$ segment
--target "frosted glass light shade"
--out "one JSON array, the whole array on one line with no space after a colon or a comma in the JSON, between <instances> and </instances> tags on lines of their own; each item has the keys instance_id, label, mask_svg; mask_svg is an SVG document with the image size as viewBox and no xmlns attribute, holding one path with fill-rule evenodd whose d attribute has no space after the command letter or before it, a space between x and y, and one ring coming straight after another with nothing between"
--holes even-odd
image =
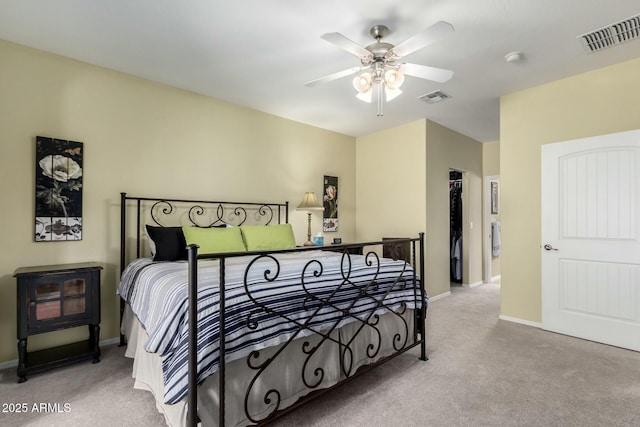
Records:
<instances>
[{"instance_id":1,"label":"frosted glass light shade","mask_svg":"<svg viewBox=\"0 0 640 427\"><path fill-rule=\"evenodd\" d=\"M357 76L353 79L353 86L359 93L363 93L369 91L371 87L371 79L372 77L370 73L365 72Z\"/></svg>"},{"instance_id":2,"label":"frosted glass light shade","mask_svg":"<svg viewBox=\"0 0 640 427\"><path fill-rule=\"evenodd\" d=\"M394 89L390 88L387 86L385 86L385 95L386 101L390 101L392 100L402 93L403 92L399 89Z\"/></svg>"},{"instance_id":3,"label":"frosted glass light shade","mask_svg":"<svg viewBox=\"0 0 640 427\"><path fill-rule=\"evenodd\" d=\"M385 72L384 78L386 87L392 90L400 88L404 81L404 74L400 70L390 69Z\"/></svg>"},{"instance_id":4,"label":"frosted glass light shade","mask_svg":"<svg viewBox=\"0 0 640 427\"><path fill-rule=\"evenodd\" d=\"M372 92L373 92L371 88L369 88L369 91L359 93L355 96L362 101L369 103L373 102L372 101Z\"/></svg>"}]
</instances>

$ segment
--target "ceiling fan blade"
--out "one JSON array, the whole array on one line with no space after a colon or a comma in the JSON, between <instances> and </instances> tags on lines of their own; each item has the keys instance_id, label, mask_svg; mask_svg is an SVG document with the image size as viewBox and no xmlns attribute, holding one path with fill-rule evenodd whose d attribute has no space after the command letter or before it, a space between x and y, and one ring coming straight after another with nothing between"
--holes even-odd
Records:
<instances>
[{"instance_id":1,"label":"ceiling fan blade","mask_svg":"<svg viewBox=\"0 0 640 427\"><path fill-rule=\"evenodd\" d=\"M327 33L322 35L321 38L329 42L334 44L340 48L361 58L367 58L372 57L372 53L353 41L349 39L340 33L335 32L333 33Z\"/></svg>"},{"instance_id":2,"label":"ceiling fan blade","mask_svg":"<svg viewBox=\"0 0 640 427\"><path fill-rule=\"evenodd\" d=\"M402 72L408 75L438 82L443 83L449 80L453 75L453 71L444 69L409 63L403 63L401 67Z\"/></svg>"},{"instance_id":3,"label":"ceiling fan blade","mask_svg":"<svg viewBox=\"0 0 640 427\"><path fill-rule=\"evenodd\" d=\"M401 43L391 49L389 52L399 58L406 56L434 42L455 31L452 25L444 21L440 21L435 24L427 28L421 32L413 36Z\"/></svg>"},{"instance_id":4,"label":"ceiling fan blade","mask_svg":"<svg viewBox=\"0 0 640 427\"><path fill-rule=\"evenodd\" d=\"M361 70L363 70L371 67L362 67L358 66L360 67L355 67L331 74L305 83L305 86L310 87L316 86L317 84L329 82L349 75L355 74Z\"/></svg>"}]
</instances>

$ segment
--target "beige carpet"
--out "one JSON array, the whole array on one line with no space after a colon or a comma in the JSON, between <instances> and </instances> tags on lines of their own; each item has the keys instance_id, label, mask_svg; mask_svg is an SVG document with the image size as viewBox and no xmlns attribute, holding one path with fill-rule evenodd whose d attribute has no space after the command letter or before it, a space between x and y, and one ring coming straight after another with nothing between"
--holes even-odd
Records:
<instances>
[{"instance_id":1,"label":"beige carpet","mask_svg":"<svg viewBox=\"0 0 640 427\"><path fill-rule=\"evenodd\" d=\"M124 357L124 348L109 346L102 349L101 363L82 362L66 367L28 376L27 382L18 385L15 369L1 371L0 376L0 404L27 404L27 413L0 413L0 426L40 426L44 427L109 426L115 427L138 426L164 426L164 417L157 412L154 401L150 393L133 389L132 368L132 360ZM49 413L33 411L35 403L37 408L42 404L58 404L62 412ZM69 411L65 412L64 404L68 404Z\"/></svg>"},{"instance_id":2,"label":"beige carpet","mask_svg":"<svg viewBox=\"0 0 640 427\"><path fill-rule=\"evenodd\" d=\"M411 356L401 357L312 404L302 413L293 413L277 424L283 426L335 426L339 425L396 426L640 426L640 353L629 351L542 331L536 328L499 320L499 284L488 284L472 289L453 287L453 296L432 303L428 316L428 362L422 362Z\"/></svg>"},{"instance_id":3,"label":"beige carpet","mask_svg":"<svg viewBox=\"0 0 640 427\"><path fill-rule=\"evenodd\" d=\"M487 284L472 289L454 288L452 296L432 303L428 315L428 362L417 360L417 350L406 354L323 396L275 422L277 426L597 426L640 426L640 353L629 351L542 331L536 328L498 320L499 306L499 285ZM25 384L16 384L15 370L0 371L0 404L27 403L30 412L24 414L0 413L0 426L162 426L163 418L157 413L150 393L132 389L131 360L123 358L123 349L114 346L105 348L102 363L95 365L84 363L32 376ZM31 413L33 403L69 403L70 413Z\"/></svg>"}]
</instances>

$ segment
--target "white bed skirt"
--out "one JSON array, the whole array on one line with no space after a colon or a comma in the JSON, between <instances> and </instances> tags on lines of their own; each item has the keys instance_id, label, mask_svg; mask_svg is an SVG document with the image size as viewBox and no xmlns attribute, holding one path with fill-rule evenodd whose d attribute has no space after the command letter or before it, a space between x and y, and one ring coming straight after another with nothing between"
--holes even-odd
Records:
<instances>
[{"instance_id":1,"label":"white bed skirt","mask_svg":"<svg viewBox=\"0 0 640 427\"><path fill-rule=\"evenodd\" d=\"M248 405L251 410L251 416L257 420L264 418L273 410L273 406L267 407L264 403L265 393L272 388L278 390L281 395L280 410L290 406L303 396L315 390L330 387L345 377L341 369L339 345L332 342L325 342L312 357L305 370L307 383L315 385L321 378L313 376L316 368L321 367L325 373L318 388L310 389L304 384L302 377L303 366L306 358L301 349L305 341L313 345L319 341L320 336L311 336L297 339L290 343L259 378L252 388ZM125 356L134 358L133 371L134 387L150 391L154 396L158 410L163 414L168 425L174 427L186 425L187 409L186 398L173 405L163 404L164 388L161 357L143 349L148 335L127 304L122 324L122 333L128 338ZM369 343L377 344L379 340L376 331L367 327L361 331L351 348L354 362L350 372L354 372L359 367L391 354L395 351L393 347L394 335L400 334L400 342L395 344L401 347L406 335L404 323L396 314L383 314L377 326L383 336L378 353L372 358L368 357L367 350ZM246 417L244 408L245 393L257 371L248 367L246 358L226 363L225 424L229 426L242 426L255 423ZM218 426L218 373L209 376L198 389L198 414L204 426ZM345 344L357 331L359 323L350 323L333 332L331 337ZM413 342L413 310L407 310L403 316L408 326L407 346ZM259 362L275 354L283 345L261 350ZM276 400L275 395L270 395L272 401Z\"/></svg>"}]
</instances>

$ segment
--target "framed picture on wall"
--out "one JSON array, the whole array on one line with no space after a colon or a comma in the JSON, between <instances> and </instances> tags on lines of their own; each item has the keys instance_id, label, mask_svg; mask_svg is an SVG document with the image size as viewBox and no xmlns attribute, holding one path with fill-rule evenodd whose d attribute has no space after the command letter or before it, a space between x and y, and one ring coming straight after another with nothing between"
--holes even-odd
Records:
<instances>
[{"instance_id":1,"label":"framed picture on wall","mask_svg":"<svg viewBox=\"0 0 640 427\"><path fill-rule=\"evenodd\" d=\"M499 213L498 204L498 183L496 182L491 182L491 214L497 214Z\"/></svg>"},{"instance_id":2,"label":"framed picture on wall","mask_svg":"<svg viewBox=\"0 0 640 427\"><path fill-rule=\"evenodd\" d=\"M338 177L325 175L323 187L324 191L323 198L323 204L324 208L323 215L323 231L328 232L334 232L338 230Z\"/></svg>"},{"instance_id":3,"label":"framed picture on wall","mask_svg":"<svg viewBox=\"0 0 640 427\"><path fill-rule=\"evenodd\" d=\"M35 242L41 242L81 240L82 236L83 157L83 143L45 137L37 136L36 141L35 176Z\"/></svg>"}]
</instances>

